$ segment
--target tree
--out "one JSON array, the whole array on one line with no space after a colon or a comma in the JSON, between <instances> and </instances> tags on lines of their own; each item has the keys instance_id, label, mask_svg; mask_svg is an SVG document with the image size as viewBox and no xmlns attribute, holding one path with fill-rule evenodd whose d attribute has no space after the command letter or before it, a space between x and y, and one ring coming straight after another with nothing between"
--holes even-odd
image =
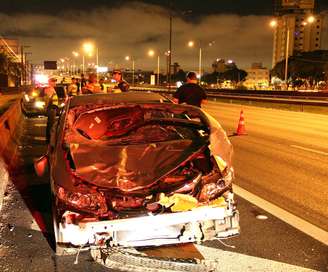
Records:
<instances>
[{"instance_id":1,"label":"tree","mask_svg":"<svg viewBox=\"0 0 328 272\"><path fill-rule=\"evenodd\" d=\"M235 66L230 69L227 69L223 72L215 72L203 75L203 81L209 84L215 84L224 82L225 80L229 80L236 83L240 82L245 80L247 76L247 72L241 69L239 69Z\"/></svg>"},{"instance_id":2,"label":"tree","mask_svg":"<svg viewBox=\"0 0 328 272\"><path fill-rule=\"evenodd\" d=\"M186 73L183 69L179 69L176 74L173 75L174 80L177 81L185 81L186 79Z\"/></svg>"},{"instance_id":3,"label":"tree","mask_svg":"<svg viewBox=\"0 0 328 272\"><path fill-rule=\"evenodd\" d=\"M231 60L226 61L223 59L217 59L212 63L213 73L203 75L203 81L204 81L209 84L213 84L222 83L227 80L229 80L236 83L243 81L244 81L247 76L247 72L238 68L235 62Z\"/></svg>"},{"instance_id":4,"label":"tree","mask_svg":"<svg viewBox=\"0 0 328 272\"><path fill-rule=\"evenodd\" d=\"M247 76L247 72L241 69L239 69L236 67L232 68L234 69L230 69L228 70L223 73L223 78L226 80L230 80L234 82L237 82L244 81Z\"/></svg>"},{"instance_id":5,"label":"tree","mask_svg":"<svg viewBox=\"0 0 328 272\"><path fill-rule=\"evenodd\" d=\"M311 83L320 81L327 80L328 72L328 50L316 50L318 51L307 52L303 52L299 53L294 56L289 57L288 62L288 78L292 80L293 84L299 84L300 80L306 80ZM285 79L285 60L281 60L283 61L278 62L272 70L270 75L278 77L281 79Z\"/></svg>"}]
</instances>

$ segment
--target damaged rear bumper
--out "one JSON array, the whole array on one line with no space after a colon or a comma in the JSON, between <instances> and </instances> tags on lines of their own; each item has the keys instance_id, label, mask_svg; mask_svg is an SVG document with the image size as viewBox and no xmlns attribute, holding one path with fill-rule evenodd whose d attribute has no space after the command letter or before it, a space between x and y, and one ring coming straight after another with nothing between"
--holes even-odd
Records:
<instances>
[{"instance_id":1,"label":"damaged rear bumper","mask_svg":"<svg viewBox=\"0 0 328 272\"><path fill-rule=\"evenodd\" d=\"M239 234L239 214L232 204L227 207L203 207L195 209L191 211L153 215L142 216L133 218L93 222L65 223L59 223L58 234L58 240L59 244L78 246L116 246L127 247L150 246L157 246L169 244L174 244L190 242L198 242L229 237L234 236Z\"/></svg>"}]
</instances>

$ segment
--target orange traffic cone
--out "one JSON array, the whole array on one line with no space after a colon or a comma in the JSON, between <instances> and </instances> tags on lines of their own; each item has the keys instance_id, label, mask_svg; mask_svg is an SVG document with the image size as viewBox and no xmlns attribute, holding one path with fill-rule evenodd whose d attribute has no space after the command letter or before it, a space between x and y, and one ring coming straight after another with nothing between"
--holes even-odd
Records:
<instances>
[{"instance_id":1,"label":"orange traffic cone","mask_svg":"<svg viewBox=\"0 0 328 272\"><path fill-rule=\"evenodd\" d=\"M245 122L243 110L241 110L240 115L240 117L237 130L235 134L236 135L240 136L243 135L247 135L246 129L245 126Z\"/></svg>"}]
</instances>

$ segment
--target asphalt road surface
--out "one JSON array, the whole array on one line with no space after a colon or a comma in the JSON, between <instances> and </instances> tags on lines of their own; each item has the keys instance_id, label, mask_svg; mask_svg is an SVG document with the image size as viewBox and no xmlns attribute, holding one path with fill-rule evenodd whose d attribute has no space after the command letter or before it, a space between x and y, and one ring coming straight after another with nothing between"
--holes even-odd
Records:
<instances>
[{"instance_id":1,"label":"asphalt road surface","mask_svg":"<svg viewBox=\"0 0 328 272\"><path fill-rule=\"evenodd\" d=\"M311 137L317 141L327 136L327 128L321 128L319 133L311 132L324 121L322 116L298 116L294 113L263 109L245 108L246 126L249 136L231 137L235 150L235 161L237 176L236 183L250 191L291 211L322 227L326 226L327 214L325 210L327 206L327 184L323 183L327 180L327 157L321 153L316 153L299 147L324 152L328 151L328 144L312 144ZM74 264L76 256L56 257L52 249L53 241L50 207L50 195L47 177L41 178L36 177L33 170L33 160L45 152L45 118L26 118L21 122L22 136L17 142L19 146L19 169L10 173L10 180L5 194L3 206L0 215L0 271L111 271L100 264L96 264L88 252L81 252L78 264ZM219 271L307 271L311 269L319 271L328 271L328 247L240 197L237 198L241 219L241 236L224 241L229 247L218 241L207 242L200 246L195 246L205 259L218 259ZM240 106L209 103L205 108L220 120L230 134L234 131L238 121ZM301 127L295 128L299 120L309 118L306 123L300 121ZM259 220L259 215L265 215L267 220Z\"/></svg>"},{"instance_id":2,"label":"asphalt road surface","mask_svg":"<svg viewBox=\"0 0 328 272\"><path fill-rule=\"evenodd\" d=\"M261 108L210 102L204 108L218 120L230 136L236 131L239 119L240 110L244 108L247 136L230 137L235 150L234 163L236 174L236 184L261 197L328 231L328 115L323 115Z\"/></svg>"}]
</instances>

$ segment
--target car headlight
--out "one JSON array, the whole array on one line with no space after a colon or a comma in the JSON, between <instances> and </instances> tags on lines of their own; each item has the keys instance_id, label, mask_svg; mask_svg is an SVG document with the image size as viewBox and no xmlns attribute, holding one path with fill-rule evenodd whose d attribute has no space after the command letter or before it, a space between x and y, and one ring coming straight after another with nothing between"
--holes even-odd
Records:
<instances>
[{"instance_id":1,"label":"car headlight","mask_svg":"<svg viewBox=\"0 0 328 272\"><path fill-rule=\"evenodd\" d=\"M26 94L24 96L24 100L27 102L31 101L30 100L29 96Z\"/></svg>"},{"instance_id":2,"label":"car headlight","mask_svg":"<svg viewBox=\"0 0 328 272\"><path fill-rule=\"evenodd\" d=\"M58 186L57 189L57 195L58 199L75 208L80 210L96 212L98 214L103 214L107 212L108 210L105 197L102 193L96 192L83 193L81 192L72 192Z\"/></svg>"},{"instance_id":3,"label":"car headlight","mask_svg":"<svg viewBox=\"0 0 328 272\"><path fill-rule=\"evenodd\" d=\"M43 101L36 101L34 104L35 107L41 109L43 109L44 108L46 103Z\"/></svg>"}]
</instances>

